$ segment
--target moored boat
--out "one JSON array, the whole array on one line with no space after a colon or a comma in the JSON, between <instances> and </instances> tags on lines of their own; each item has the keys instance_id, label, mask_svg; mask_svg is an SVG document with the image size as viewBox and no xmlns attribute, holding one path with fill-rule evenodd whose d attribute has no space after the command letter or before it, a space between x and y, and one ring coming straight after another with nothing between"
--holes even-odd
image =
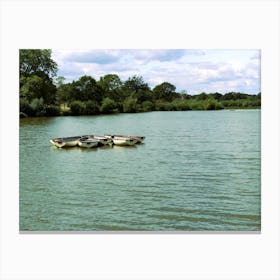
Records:
<instances>
[{"instance_id":1,"label":"moored boat","mask_svg":"<svg viewBox=\"0 0 280 280\"><path fill-rule=\"evenodd\" d=\"M130 137L121 136L117 136L113 135L112 138L112 140L115 145L122 146L131 146L136 144L138 140L134 138Z\"/></svg>"},{"instance_id":2,"label":"moored boat","mask_svg":"<svg viewBox=\"0 0 280 280\"><path fill-rule=\"evenodd\" d=\"M132 135L134 136L124 135L119 135L115 134L117 135L108 135L106 136L115 137L122 137L136 139L136 141L137 139L136 144L144 143L143 142L145 138L144 136L136 136Z\"/></svg>"},{"instance_id":3,"label":"moored boat","mask_svg":"<svg viewBox=\"0 0 280 280\"><path fill-rule=\"evenodd\" d=\"M50 139L50 143L59 148L61 148L65 146L66 142L65 143L62 139L58 138L52 138L54 139Z\"/></svg>"},{"instance_id":4,"label":"moored boat","mask_svg":"<svg viewBox=\"0 0 280 280\"><path fill-rule=\"evenodd\" d=\"M136 144L140 144L143 143L144 139L145 141L145 137L143 136L130 136L133 138L137 139L137 140Z\"/></svg>"},{"instance_id":5,"label":"moored boat","mask_svg":"<svg viewBox=\"0 0 280 280\"><path fill-rule=\"evenodd\" d=\"M55 146L60 148L65 147L72 147L77 145L78 144L78 140L82 137L80 136L74 136L72 137L55 138L50 139L50 142Z\"/></svg>"},{"instance_id":6,"label":"moored boat","mask_svg":"<svg viewBox=\"0 0 280 280\"><path fill-rule=\"evenodd\" d=\"M59 148L66 147L70 147L77 146L89 148L99 146L103 146L109 144L114 144L120 146L132 146L136 144L141 143L144 141L145 137L143 136L133 136L113 134L108 135L95 135L93 134L91 135L76 136L68 137L54 138L50 139L50 142L55 146Z\"/></svg>"},{"instance_id":7,"label":"moored boat","mask_svg":"<svg viewBox=\"0 0 280 280\"><path fill-rule=\"evenodd\" d=\"M107 145L111 143L112 143L112 139L107 137L98 135L94 135L94 139L97 139L100 145Z\"/></svg>"},{"instance_id":8,"label":"moored boat","mask_svg":"<svg viewBox=\"0 0 280 280\"><path fill-rule=\"evenodd\" d=\"M83 137L78 140L78 145L83 148L90 148L97 147L98 143L98 140L90 137Z\"/></svg>"}]
</instances>

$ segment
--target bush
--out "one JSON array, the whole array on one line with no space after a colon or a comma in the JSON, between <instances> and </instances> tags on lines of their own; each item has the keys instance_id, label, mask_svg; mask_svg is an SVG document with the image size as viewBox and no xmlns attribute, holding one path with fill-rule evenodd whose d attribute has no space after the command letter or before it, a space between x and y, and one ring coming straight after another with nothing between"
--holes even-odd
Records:
<instances>
[{"instance_id":1,"label":"bush","mask_svg":"<svg viewBox=\"0 0 280 280\"><path fill-rule=\"evenodd\" d=\"M46 116L56 116L60 115L60 107L56 105L47 105L45 109L46 109Z\"/></svg>"},{"instance_id":2,"label":"bush","mask_svg":"<svg viewBox=\"0 0 280 280\"><path fill-rule=\"evenodd\" d=\"M28 117L28 115L22 112L20 112L20 118L24 118Z\"/></svg>"},{"instance_id":3,"label":"bush","mask_svg":"<svg viewBox=\"0 0 280 280\"><path fill-rule=\"evenodd\" d=\"M84 110L82 114L90 115L94 115L99 113L100 112L99 107L97 103L98 102L92 101L88 101L84 103L85 107Z\"/></svg>"},{"instance_id":4,"label":"bush","mask_svg":"<svg viewBox=\"0 0 280 280\"><path fill-rule=\"evenodd\" d=\"M20 98L20 112L25 114L27 116L33 116L33 112L34 113L32 108L27 99L23 98Z\"/></svg>"},{"instance_id":5,"label":"bush","mask_svg":"<svg viewBox=\"0 0 280 280\"><path fill-rule=\"evenodd\" d=\"M111 99L107 97L108 98L103 99L102 104L100 109L101 113L106 113L104 114L112 113L116 110L117 106L116 102Z\"/></svg>"},{"instance_id":6,"label":"bush","mask_svg":"<svg viewBox=\"0 0 280 280\"><path fill-rule=\"evenodd\" d=\"M34 98L31 102L30 106L31 106L33 113L33 115L38 116L44 116L46 113L46 106L45 106L43 98L37 99L39 98Z\"/></svg>"},{"instance_id":7,"label":"bush","mask_svg":"<svg viewBox=\"0 0 280 280\"><path fill-rule=\"evenodd\" d=\"M123 105L123 112L126 113L133 113L137 112L137 99L130 97L129 97L125 99Z\"/></svg>"},{"instance_id":8,"label":"bush","mask_svg":"<svg viewBox=\"0 0 280 280\"><path fill-rule=\"evenodd\" d=\"M185 100L174 100L172 103L172 105L174 109L174 110L179 111L183 111L190 110L189 102Z\"/></svg>"},{"instance_id":9,"label":"bush","mask_svg":"<svg viewBox=\"0 0 280 280\"><path fill-rule=\"evenodd\" d=\"M86 106L85 105L83 102L79 101L74 101L70 103L70 109L72 114L75 115L83 115L85 111Z\"/></svg>"},{"instance_id":10,"label":"bush","mask_svg":"<svg viewBox=\"0 0 280 280\"><path fill-rule=\"evenodd\" d=\"M141 103L142 107L142 111L145 112L153 111L154 109L154 104L150 101L145 101Z\"/></svg>"},{"instance_id":11,"label":"bush","mask_svg":"<svg viewBox=\"0 0 280 280\"><path fill-rule=\"evenodd\" d=\"M193 99L190 103L190 106L191 110L204 110L203 102L194 100Z\"/></svg>"},{"instance_id":12,"label":"bush","mask_svg":"<svg viewBox=\"0 0 280 280\"><path fill-rule=\"evenodd\" d=\"M171 111L175 109L172 103L161 101L157 101L155 105L155 109L158 111Z\"/></svg>"}]
</instances>

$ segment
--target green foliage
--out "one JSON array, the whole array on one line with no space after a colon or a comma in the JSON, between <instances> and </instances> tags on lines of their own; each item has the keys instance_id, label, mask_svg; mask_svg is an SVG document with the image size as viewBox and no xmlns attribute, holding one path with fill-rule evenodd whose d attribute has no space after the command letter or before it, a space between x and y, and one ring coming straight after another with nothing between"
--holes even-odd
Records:
<instances>
[{"instance_id":1,"label":"green foliage","mask_svg":"<svg viewBox=\"0 0 280 280\"><path fill-rule=\"evenodd\" d=\"M175 93L176 88L175 86L167 82L165 82L161 84L156 86L153 90L154 95L156 99L160 99L165 101L169 101L170 102L177 97L176 91Z\"/></svg>"},{"instance_id":2,"label":"green foliage","mask_svg":"<svg viewBox=\"0 0 280 280\"><path fill-rule=\"evenodd\" d=\"M116 111L117 106L116 102L111 99L107 97L108 98L103 99L102 104L100 109L101 113L103 113L107 114L112 113Z\"/></svg>"},{"instance_id":3,"label":"green foliage","mask_svg":"<svg viewBox=\"0 0 280 280\"><path fill-rule=\"evenodd\" d=\"M137 112L137 99L134 98L130 96L131 97L128 97L124 100L123 105L123 112L126 113L133 113Z\"/></svg>"},{"instance_id":4,"label":"green foliage","mask_svg":"<svg viewBox=\"0 0 280 280\"><path fill-rule=\"evenodd\" d=\"M70 109L72 114L75 115L83 115L85 111L86 106L85 105L82 101L77 100L70 103Z\"/></svg>"},{"instance_id":5,"label":"green foliage","mask_svg":"<svg viewBox=\"0 0 280 280\"><path fill-rule=\"evenodd\" d=\"M63 84L58 87L56 93L56 100L57 100L59 104L64 104L72 101L72 95L71 95L73 92L73 87L71 83L67 84Z\"/></svg>"},{"instance_id":6,"label":"green foliage","mask_svg":"<svg viewBox=\"0 0 280 280\"><path fill-rule=\"evenodd\" d=\"M55 108L56 98L56 87L53 83L52 79L55 75L57 71L57 65L51 58L51 50L23 50L25 49L19 51L20 73L20 112L21 112L29 116L40 116L58 114Z\"/></svg>"},{"instance_id":7,"label":"green foliage","mask_svg":"<svg viewBox=\"0 0 280 280\"><path fill-rule=\"evenodd\" d=\"M43 99L45 104L54 104L55 102L55 98L56 88L48 77L43 78L36 75L33 75L29 77L21 77L22 85L20 89L20 97L22 98L26 98L30 103L32 99L38 98L38 99L42 98Z\"/></svg>"},{"instance_id":8,"label":"green foliage","mask_svg":"<svg viewBox=\"0 0 280 280\"><path fill-rule=\"evenodd\" d=\"M89 115L94 115L99 113L100 112L99 107L99 106L96 101L90 100L85 102L84 101L85 108L82 114Z\"/></svg>"},{"instance_id":9,"label":"green foliage","mask_svg":"<svg viewBox=\"0 0 280 280\"><path fill-rule=\"evenodd\" d=\"M216 110L223 109L223 105L216 100L212 97L207 98L209 99L204 100L204 106L205 110Z\"/></svg>"},{"instance_id":10,"label":"green foliage","mask_svg":"<svg viewBox=\"0 0 280 280\"><path fill-rule=\"evenodd\" d=\"M89 76L83 76L77 81L72 83L72 96L74 100L87 101L91 100L96 102L100 104L102 100L102 90L99 85L98 86L95 80L95 79Z\"/></svg>"},{"instance_id":11,"label":"green foliage","mask_svg":"<svg viewBox=\"0 0 280 280\"><path fill-rule=\"evenodd\" d=\"M19 51L20 67L20 76L23 76L28 77L34 75L42 76L40 74L44 74L50 77L52 77L56 75L57 70L57 66L56 62L51 59L51 50L47 49L20 49Z\"/></svg>"},{"instance_id":12,"label":"green foliage","mask_svg":"<svg viewBox=\"0 0 280 280\"><path fill-rule=\"evenodd\" d=\"M46 105L45 110L46 111L45 115L48 116L59 116L60 114L60 107L56 105Z\"/></svg>"},{"instance_id":13,"label":"green foliage","mask_svg":"<svg viewBox=\"0 0 280 280\"><path fill-rule=\"evenodd\" d=\"M20 112L20 118L24 118L28 117L28 115L22 112Z\"/></svg>"},{"instance_id":14,"label":"green foliage","mask_svg":"<svg viewBox=\"0 0 280 280\"><path fill-rule=\"evenodd\" d=\"M155 106L156 111L170 111L174 110L174 108L172 104L172 103L167 102L160 100L158 101L156 101Z\"/></svg>"},{"instance_id":15,"label":"green foliage","mask_svg":"<svg viewBox=\"0 0 280 280\"><path fill-rule=\"evenodd\" d=\"M142 106L142 111L145 112L153 111L155 107L153 103L151 101L147 100L143 102L142 101L141 108Z\"/></svg>"},{"instance_id":16,"label":"green foliage","mask_svg":"<svg viewBox=\"0 0 280 280\"><path fill-rule=\"evenodd\" d=\"M61 87L65 82L66 79L62 76L58 76L55 80L55 84L57 88Z\"/></svg>"},{"instance_id":17,"label":"green foliage","mask_svg":"<svg viewBox=\"0 0 280 280\"><path fill-rule=\"evenodd\" d=\"M30 104L26 98L21 98L20 101L20 112L24 113L27 116L33 116L33 110Z\"/></svg>"},{"instance_id":18,"label":"green foliage","mask_svg":"<svg viewBox=\"0 0 280 280\"><path fill-rule=\"evenodd\" d=\"M130 93L133 92L137 92L141 90L144 91L150 91L150 88L147 83L144 82L143 77L139 76L132 76L134 77L130 77L127 81L125 81L124 85L124 89L128 90Z\"/></svg>"},{"instance_id":19,"label":"green foliage","mask_svg":"<svg viewBox=\"0 0 280 280\"><path fill-rule=\"evenodd\" d=\"M142 76L131 76L123 83L117 74L108 74L102 77L97 81L91 76L82 76L77 80L70 83L65 83L65 78L60 76L55 79L57 68L57 64L51 59L51 50L20 50L20 77L19 81L20 91L20 116L50 116L71 114L74 115L93 115L101 113L105 113L124 112L129 113L154 111L152 110L165 111L202 110L215 110L231 108L260 108L261 104L261 93L254 95L250 95L238 92L231 92L223 94L217 92L208 94L204 92L197 95L189 95L186 91L176 92L176 87L170 83L164 82L155 86L153 91L144 80Z\"/></svg>"},{"instance_id":20,"label":"green foliage","mask_svg":"<svg viewBox=\"0 0 280 280\"><path fill-rule=\"evenodd\" d=\"M46 113L46 109L45 107L43 98L35 98L31 101L30 105L32 109L33 113L33 115L38 117L40 116L44 116Z\"/></svg>"},{"instance_id":21,"label":"green foliage","mask_svg":"<svg viewBox=\"0 0 280 280\"><path fill-rule=\"evenodd\" d=\"M203 93L196 95L195 98L197 101L203 101L207 99L208 97L208 95L207 94L203 92Z\"/></svg>"},{"instance_id":22,"label":"green foliage","mask_svg":"<svg viewBox=\"0 0 280 280\"><path fill-rule=\"evenodd\" d=\"M173 105L174 110L179 111L184 111L189 110L191 109L189 104L188 100L181 99L177 99L172 102L172 107Z\"/></svg>"},{"instance_id":23,"label":"green foliage","mask_svg":"<svg viewBox=\"0 0 280 280\"><path fill-rule=\"evenodd\" d=\"M122 83L118 75L114 74L108 74L100 78L100 80L98 83L100 86L106 93L114 91L122 87Z\"/></svg>"},{"instance_id":24,"label":"green foliage","mask_svg":"<svg viewBox=\"0 0 280 280\"><path fill-rule=\"evenodd\" d=\"M203 101L197 101L195 98L193 101L192 99L189 103L190 109L193 110L203 110L205 109L203 105Z\"/></svg>"}]
</instances>

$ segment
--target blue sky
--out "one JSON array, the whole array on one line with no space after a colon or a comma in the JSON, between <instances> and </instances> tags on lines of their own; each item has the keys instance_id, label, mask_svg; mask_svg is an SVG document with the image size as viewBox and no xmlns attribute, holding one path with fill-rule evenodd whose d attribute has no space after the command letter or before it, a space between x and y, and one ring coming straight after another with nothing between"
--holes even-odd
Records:
<instances>
[{"instance_id":1,"label":"blue sky","mask_svg":"<svg viewBox=\"0 0 280 280\"><path fill-rule=\"evenodd\" d=\"M176 90L180 92L184 90L191 94L218 92L223 93L234 91L242 92L252 94L256 94L261 91L260 86L260 50L254 49L180 49L100 49L96 50L53 50L52 57L58 64L59 69L58 75L65 77L67 82L76 80L83 75L89 75L93 77L97 80L102 76L109 74L117 74L123 81L135 75L142 76L151 88L163 82L169 82L176 86Z\"/></svg>"}]
</instances>

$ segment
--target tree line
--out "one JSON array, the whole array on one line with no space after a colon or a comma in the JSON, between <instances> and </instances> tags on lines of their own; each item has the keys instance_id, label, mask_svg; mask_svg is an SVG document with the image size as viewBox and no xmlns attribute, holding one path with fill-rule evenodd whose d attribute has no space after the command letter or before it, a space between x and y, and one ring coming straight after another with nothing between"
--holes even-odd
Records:
<instances>
[{"instance_id":1,"label":"tree line","mask_svg":"<svg viewBox=\"0 0 280 280\"><path fill-rule=\"evenodd\" d=\"M126 81L122 81L117 74L107 74L97 80L90 76L85 75L69 83L65 83L65 78L57 75L58 68L56 62L51 59L51 50L38 50L20 50L19 56L20 62L20 117L33 116L83 115L109 114L112 113L130 113L154 111L209 110L218 110L230 108L260 108L261 104L261 93L253 95L237 92L230 92L225 94L217 93L201 93L197 95L190 95L185 92L176 93L176 87L167 81L155 86L153 90L144 80L142 76L135 76L129 77Z\"/></svg>"}]
</instances>

